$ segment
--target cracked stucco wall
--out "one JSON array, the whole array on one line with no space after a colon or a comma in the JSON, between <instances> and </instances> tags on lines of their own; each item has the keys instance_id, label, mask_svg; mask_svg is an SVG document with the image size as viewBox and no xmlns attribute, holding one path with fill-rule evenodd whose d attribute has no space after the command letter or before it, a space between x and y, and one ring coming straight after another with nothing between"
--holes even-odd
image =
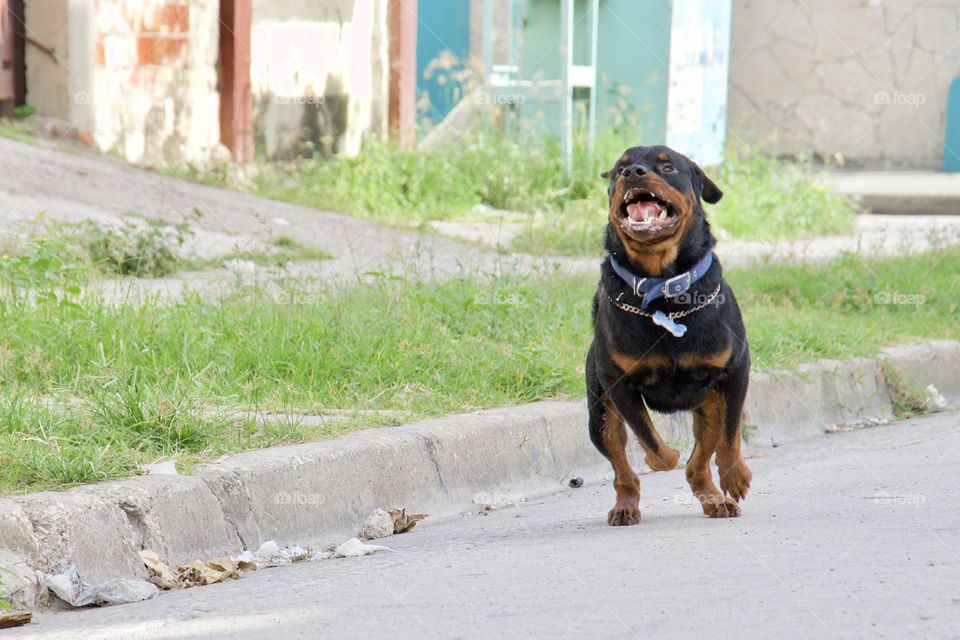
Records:
<instances>
[{"instance_id":1,"label":"cracked stucco wall","mask_svg":"<svg viewBox=\"0 0 960 640\"><path fill-rule=\"evenodd\" d=\"M364 137L386 132L389 83L389 51L387 0L254 0L251 40L251 84L254 106L255 146L268 157L284 157L300 152L306 142L323 154L339 153L352 156L358 153Z\"/></svg>"},{"instance_id":2,"label":"cracked stucco wall","mask_svg":"<svg viewBox=\"0 0 960 640\"><path fill-rule=\"evenodd\" d=\"M729 142L735 145L759 141L762 151L778 154L814 153L828 158L840 153L846 161L870 167L938 168L942 157L946 99L950 79L960 73L960 1L947 0L734 0L729 99Z\"/></svg>"},{"instance_id":3,"label":"cracked stucco wall","mask_svg":"<svg viewBox=\"0 0 960 640\"><path fill-rule=\"evenodd\" d=\"M74 101L87 101L92 107L92 135L100 149L115 150L132 163L152 165L186 162L204 164L215 158L230 157L220 143L218 78L219 4L208 0L95 0L93 6L94 34L92 85L90 95L75 94Z\"/></svg>"}]
</instances>

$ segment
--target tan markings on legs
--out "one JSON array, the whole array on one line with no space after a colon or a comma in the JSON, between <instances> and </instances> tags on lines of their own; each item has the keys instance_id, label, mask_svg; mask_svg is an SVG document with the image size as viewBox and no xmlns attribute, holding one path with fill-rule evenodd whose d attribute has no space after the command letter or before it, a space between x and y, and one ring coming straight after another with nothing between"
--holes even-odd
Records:
<instances>
[{"instance_id":1,"label":"tan markings on legs","mask_svg":"<svg viewBox=\"0 0 960 640\"><path fill-rule=\"evenodd\" d=\"M637 524L640 520L639 502L640 494L639 478L630 465L626 454L627 436L625 424L621 416L611 401L604 396L605 420L601 437L605 451L611 462L615 475L614 485L616 492L616 504L608 515L608 524L612 526L624 526Z\"/></svg>"},{"instance_id":2,"label":"tan markings on legs","mask_svg":"<svg viewBox=\"0 0 960 640\"><path fill-rule=\"evenodd\" d=\"M741 433L739 423L732 441L728 442L724 431L721 435L717 445L716 458L720 479L720 486L724 493L728 495L738 502L746 497L752 480L752 473L743 459L741 452Z\"/></svg>"},{"instance_id":3,"label":"tan markings on legs","mask_svg":"<svg viewBox=\"0 0 960 640\"><path fill-rule=\"evenodd\" d=\"M740 510L735 501L724 496L713 481L709 462L718 445L721 435L726 406L725 398L721 392L714 390L708 396L703 405L694 411L694 432L696 443L686 467L686 477L694 494L701 503L705 515L712 517L735 517L740 515Z\"/></svg>"},{"instance_id":4,"label":"tan markings on legs","mask_svg":"<svg viewBox=\"0 0 960 640\"><path fill-rule=\"evenodd\" d=\"M666 443L657 431L645 406L642 409L642 417L650 434L651 434L657 445L657 452L650 448L641 440L639 440L645 451L645 462L653 471L668 471L676 468L679 461L679 451Z\"/></svg>"}]
</instances>

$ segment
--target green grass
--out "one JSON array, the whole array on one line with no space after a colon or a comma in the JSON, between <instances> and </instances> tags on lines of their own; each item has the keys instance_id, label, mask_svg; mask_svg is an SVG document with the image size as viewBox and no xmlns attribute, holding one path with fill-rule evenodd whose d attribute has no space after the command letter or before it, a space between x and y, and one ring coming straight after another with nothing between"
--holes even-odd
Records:
<instances>
[{"instance_id":1,"label":"green grass","mask_svg":"<svg viewBox=\"0 0 960 640\"><path fill-rule=\"evenodd\" d=\"M857 209L850 200L816 182L812 176L810 162L801 159L778 161L755 155L738 155L731 152L726 159L715 171L715 180L725 195L715 206L707 205L709 220L735 238L766 240L848 234L853 231Z\"/></svg>"},{"instance_id":2,"label":"green grass","mask_svg":"<svg viewBox=\"0 0 960 640\"><path fill-rule=\"evenodd\" d=\"M571 177L565 177L558 148L551 140L528 140L519 144L502 138L475 136L454 147L429 151L403 151L388 143L370 140L356 158L327 159L317 158L264 167L249 188L259 195L347 213L395 225L419 226L430 220L504 221L525 223L528 227L511 248L516 250L574 255L599 255L606 218L606 182L599 177L630 143L629 137L608 132L601 135L593 152L578 146ZM707 169L726 195L717 206L707 206L710 220L736 239L796 238L849 233L855 224L856 208L850 201L815 182L809 162L798 160L778 160L756 155L740 155L731 151L721 166ZM194 175L195 180L210 182L212 174Z\"/></svg>"},{"instance_id":3,"label":"green grass","mask_svg":"<svg viewBox=\"0 0 960 640\"><path fill-rule=\"evenodd\" d=\"M550 286L539 276L502 279L470 277L435 283L399 278L305 294L301 283L289 281L281 296L252 288L214 301L190 296L173 305L147 301L109 304L65 290L55 268L21 273L15 283L0 272L0 462L0 493L70 485L136 473L141 464L175 456L184 468L227 452L324 437L346 429L398 423L394 415L362 416L318 427L289 422L267 427L233 417L224 407L322 411L336 409L397 412L408 419L547 398L582 398L582 361L591 335L589 311L595 277L550 275ZM872 355L883 345L918 337L958 339L956 290L960 289L960 248L920 256L864 263L849 256L821 267L767 266L728 273L745 315L756 366L766 370L821 358ZM21 286L32 277L32 294L25 295ZM919 302L923 304L878 304L886 300Z\"/></svg>"},{"instance_id":4,"label":"green grass","mask_svg":"<svg viewBox=\"0 0 960 640\"><path fill-rule=\"evenodd\" d=\"M213 264L218 265L229 260L249 260L259 265L268 266L282 267L294 261L319 261L329 259L330 255L322 250L307 246L285 235L281 235L275 239L273 248L269 251L239 251L228 254L202 264L195 265L199 268Z\"/></svg>"},{"instance_id":5,"label":"green grass","mask_svg":"<svg viewBox=\"0 0 960 640\"><path fill-rule=\"evenodd\" d=\"M28 125L17 119L0 118L0 137L10 138L18 141L32 144L36 144L36 138Z\"/></svg>"}]
</instances>

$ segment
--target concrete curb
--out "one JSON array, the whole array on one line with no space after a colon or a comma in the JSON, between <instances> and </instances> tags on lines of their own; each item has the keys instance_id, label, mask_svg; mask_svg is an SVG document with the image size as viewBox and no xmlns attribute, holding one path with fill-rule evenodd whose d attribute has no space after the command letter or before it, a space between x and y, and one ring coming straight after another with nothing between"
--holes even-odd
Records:
<instances>
[{"instance_id":1,"label":"concrete curb","mask_svg":"<svg viewBox=\"0 0 960 640\"><path fill-rule=\"evenodd\" d=\"M13 572L3 578L5 592L19 607L38 608L46 604L46 595L37 584L33 569L49 569L60 560L74 561L87 581L97 582L119 577L145 577L137 552L150 547L169 563L236 553L272 539L281 544L322 545L351 537L371 510L403 505L436 518L460 513L476 503L506 503L561 489L572 476L595 480L609 476L609 467L587 438L584 402L543 401L527 405L427 420L401 427L366 430L325 441L243 453L204 467L192 476L146 476L54 492L0 498L0 564ZM960 404L960 342L933 341L884 350L878 359L828 360L802 366L791 372L754 372L744 417L752 445L762 447L814 436L839 427L890 420L894 414L890 375L896 376L897 386L923 389L932 383L951 403ZM657 416L664 437L682 445L690 443L689 416ZM635 447L630 456L637 469L644 468L642 455Z\"/></svg>"}]
</instances>

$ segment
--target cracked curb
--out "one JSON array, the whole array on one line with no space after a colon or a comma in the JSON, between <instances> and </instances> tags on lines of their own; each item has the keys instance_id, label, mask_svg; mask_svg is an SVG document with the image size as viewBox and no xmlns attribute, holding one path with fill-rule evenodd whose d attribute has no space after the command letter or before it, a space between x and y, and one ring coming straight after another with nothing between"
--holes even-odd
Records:
<instances>
[{"instance_id":1,"label":"cracked curb","mask_svg":"<svg viewBox=\"0 0 960 640\"><path fill-rule=\"evenodd\" d=\"M47 604L47 594L38 586L33 569L49 569L60 560L74 561L85 578L95 583L113 578L146 576L138 551L153 548L168 564L239 552L272 539L283 545L320 546L352 536L373 509L404 506L437 518L459 514L479 502L505 496L512 500L559 491L572 476L596 481L609 475L608 464L593 447L587 435L585 402L544 401L531 404L426 420L400 427L362 430L329 440L241 453L202 467L193 475L152 475L85 486L61 492L42 492L0 499L0 565L12 571L3 580L8 598L19 607L37 609ZM888 375L916 390L934 384L953 406L960 406L960 341L930 341L884 349L876 359L824 360L786 372L753 372L743 422L756 426L749 443L760 448L818 435L845 426L880 423L893 419L896 394ZM666 440L685 444L691 440L689 415L655 416ZM629 453L637 469L645 468L635 443Z\"/></svg>"}]
</instances>

